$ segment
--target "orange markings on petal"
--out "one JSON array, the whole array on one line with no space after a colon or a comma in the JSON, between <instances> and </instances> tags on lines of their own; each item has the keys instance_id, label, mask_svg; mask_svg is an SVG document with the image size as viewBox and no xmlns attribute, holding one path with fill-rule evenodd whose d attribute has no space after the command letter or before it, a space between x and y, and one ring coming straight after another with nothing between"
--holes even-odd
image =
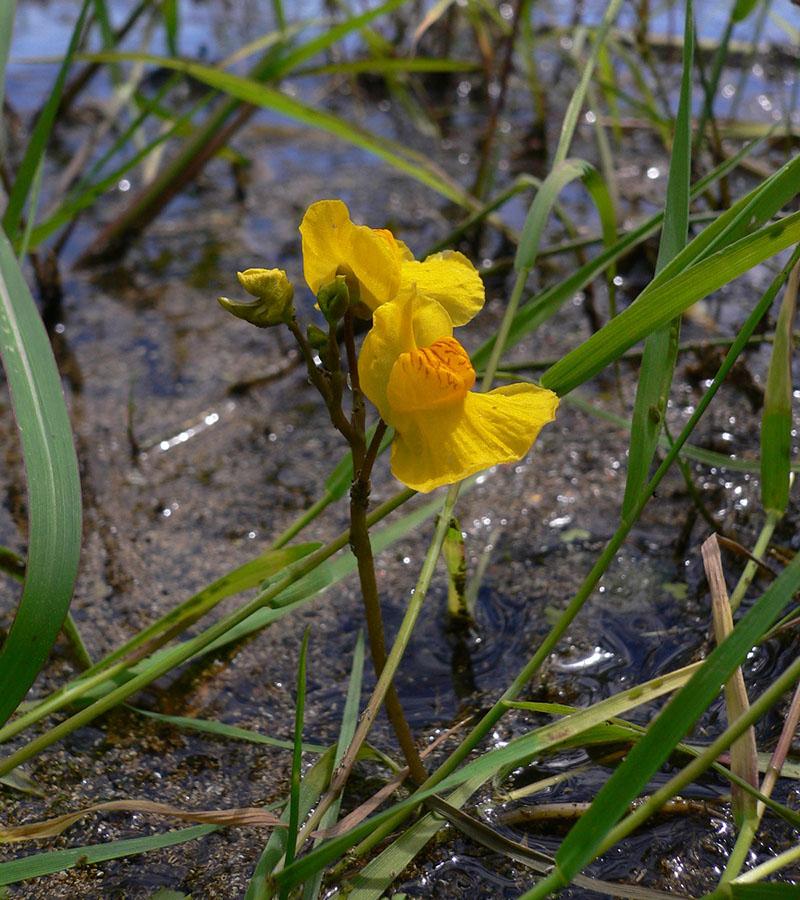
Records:
<instances>
[{"instance_id":1,"label":"orange markings on petal","mask_svg":"<svg viewBox=\"0 0 800 900\"><path fill-rule=\"evenodd\" d=\"M451 337L444 337L428 346L403 353L397 358L389 378L387 397L392 408L399 413L435 408L461 402L475 383L475 373L468 356L458 341Z\"/></svg>"}]
</instances>

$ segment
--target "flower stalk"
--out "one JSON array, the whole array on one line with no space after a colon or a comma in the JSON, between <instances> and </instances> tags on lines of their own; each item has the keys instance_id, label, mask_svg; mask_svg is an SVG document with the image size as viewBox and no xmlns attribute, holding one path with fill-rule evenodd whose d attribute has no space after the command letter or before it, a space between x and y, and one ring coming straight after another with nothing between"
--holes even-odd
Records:
<instances>
[{"instance_id":1,"label":"flower stalk","mask_svg":"<svg viewBox=\"0 0 800 900\"><path fill-rule=\"evenodd\" d=\"M380 678L386 664L387 655L384 626L367 518L371 488L371 474L387 425L381 421L367 446L365 402L360 387L352 314L348 309L344 315L344 342L352 395L351 418L347 418L342 404L343 388L341 351L336 334L336 320L329 321L327 350L324 371L316 364L312 349L296 320L287 323L305 360L310 379L324 400L332 423L347 441L351 448L354 476L350 493L350 547L356 559L371 654L376 677ZM426 780L427 774L395 688L392 682L385 697L386 711L409 769L411 779L419 785Z\"/></svg>"}]
</instances>

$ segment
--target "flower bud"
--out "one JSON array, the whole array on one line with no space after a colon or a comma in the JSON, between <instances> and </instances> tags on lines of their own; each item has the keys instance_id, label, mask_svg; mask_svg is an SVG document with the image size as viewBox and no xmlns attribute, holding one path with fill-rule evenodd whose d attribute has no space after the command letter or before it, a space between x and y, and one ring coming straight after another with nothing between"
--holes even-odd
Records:
<instances>
[{"instance_id":1,"label":"flower bud","mask_svg":"<svg viewBox=\"0 0 800 900\"><path fill-rule=\"evenodd\" d=\"M294 315L293 297L294 289L283 270L251 268L237 274L240 284L248 293L257 298L255 302L246 303L219 297L219 303L230 313L259 327L268 327L290 322Z\"/></svg>"},{"instance_id":2,"label":"flower bud","mask_svg":"<svg viewBox=\"0 0 800 900\"><path fill-rule=\"evenodd\" d=\"M334 281L322 286L317 294L317 302L319 307L329 324L333 325L345 315L350 303L350 294L345 276L340 274L335 276Z\"/></svg>"},{"instance_id":3,"label":"flower bud","mask_svg":"<svg viewBox=\"0 0 800 900\"><path fill-rule=\"evenodd\" d=\"M310 345L317 351L322 351L326 349L328 345L328 336L325 331L313 324L309 324L307 328L307 338Z\"/></svg>"}]
</instances>

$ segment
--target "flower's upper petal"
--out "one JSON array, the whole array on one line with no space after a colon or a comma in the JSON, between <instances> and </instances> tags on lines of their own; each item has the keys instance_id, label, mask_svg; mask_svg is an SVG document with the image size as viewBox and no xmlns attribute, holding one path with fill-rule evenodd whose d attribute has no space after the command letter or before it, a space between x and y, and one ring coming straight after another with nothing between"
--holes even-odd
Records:
<instances>
[{"instance_id":1,"label":"flower's upper petal","mask_svg":"<svg viewBox=\"0 0 800 900\"><path fill-rule=\"evenodd\" d=\"M469 259L459 252L450 250L428 256L423 262L405 260L402 265L402 281L415 283L419 294L437 301L445 308L450 316L454 326L464 325L474 317L485 304L485 289L479 274Z\"/></svg>"},{"instance_id":2,"label":"flower's upper petal","mask_svg":"<svg viewBox=\"0 0 800 900\"><path fill-rule=\"evenodd\" d=\"M449 484L496 464L516 461L525 455L545 424L553 420L559 401L553 392L533 385L515 384L486 393L469 392L462 403L426 411L398 415L394 424L397 433L392 445L391 462L392 472L399 481L416 490L426 492L445 484Z\"/></svg>"},{"instance_id":3,"label":"flower's upper petal","mask_svg":"<svg viewBox=\"0 0 800 900\"><path fill-rule=\"evenodd\" d=\"M401 261L413 261L414 258L413 254L407 245L400 239L392 235L394 241Z\"/></svg>"},{"instance_id":4,"label":"flower's upper petal","mask_svg":"<svg viewBox=\"0 0 800 900\"><path fill-rule=\"evenodd\" d=\"M375 405L384 420L392 424L393 417L387 395L390 377L395 363L400 355L431 345L443 338L450 338L452 334L452 324L447 313L436 301L418 296L412 285L403 288L397 298L378 307L374 313L372 327L364 341L359 355L358 368L361 388L370 401Z\"/></svg>"},{"instance_id":5,"label":"flower's upper petal","mask_svg":"<svg viewBox=\"0 0 800 900\"><path fill-rule=\"evenodd\" d=\"M323 285L333 281L339 267L345 267L351 271L361 287L361 298L371 309L394 298L399 289L401 253L390 234L390 241L380 232L366 226L356 225L350 220L348 207L341 200L320 200L309 207L300 225L305 280L315 295Z\"/></svg>"}]
</instances>

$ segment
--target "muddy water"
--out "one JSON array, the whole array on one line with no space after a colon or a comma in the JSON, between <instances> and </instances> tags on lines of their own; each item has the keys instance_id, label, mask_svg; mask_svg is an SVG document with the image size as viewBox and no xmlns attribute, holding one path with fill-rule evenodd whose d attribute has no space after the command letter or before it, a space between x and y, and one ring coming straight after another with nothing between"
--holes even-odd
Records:
<instances>
[{"instance_id":1,"label":"muddy water","mask_svg":"<svg viewBox=\"0 0 800 900\"><path fill-rule=\"evenodd\" d=\"M63 257L65 303L57 339L85 485L85 548L73 612L91 652L98 657L226 570L255 556L318 496L341 447L282 335L252 329L220 312L214 297L236 291L234 272L251 265L281 265L301 284L297 224L307 204L322 196L341 196L360 220L390 225L418 254L449 231L454 212L431 192L331 138L262 116L235 144L251 162L241 198L226 162L217 160L120 261L86 272L69 268L101 220L110 219L139 184L120 185L76 231ZM446 629L444 580L436 579L397 684L416 734L425 739L491 703L536 647L614 530L624 485L626 433L565 404L526 460L490 473L458 505L472 567L492 543L490 562L478 593L477 628L464 647ZM526 697L583 705L699 658L708 646L708 598L697 549L709 530L698 517L677 474L668 477L589 604ZM24 799L4 788L0 795L7 820L32 821L100 800L137 796L199 809L264 804L284 796L289 764L287 752L183 732L120 709L41 754L26 769L46 796ZM312 625L306 738L329 743L336 735L361 607L355 583L348 579L260 635L181 670L137 697L137 705L164 712L210 718L287 739L292 731L295 668L302 629ZM266 836L254 830L232 829L169 850L55 875L10 888L17 897L146 897L162 887L206 897L241 897ZM632 880L695 896L714 885L735 837L722 782L709 776L686 795L710 805L695 817L659 821L590 869L598 878ZM390 99L326 85L327 102L346 115L362 114L371 127L419 147L466 185L472 172L483 109L478 78L450 85L451 118L440 141L419 136ZM452 834L403 876L397 888L417 897L518 896L531 874ZM703 446L752 458L757 452L758 394L768 356L757 348L747 355L747 375L724 389L695 438ZM750 545L760 524L756 475L694 466L706 503L728 530ZM667 159L647 131L627 136L618 171L628 219L648 213L663 197ZM235 17L215 4L195 4L184 37L183 52L222 56L265 27L254 4ZM431 522L378 557L388 628L397 628L430 536ZM685 325L684 339L732 333L772 274L764 265L708 302ZM24 478L3 393L0 542L24 551ZM577 297L511 355L517 359L558 356L591 333L583 297ZM40 849L92 844L164 830L154 819L120 814L86 820ZM516 85L500 138L500 179L534 164L523 151L529 99ZM44 14L54 23L50 40L72 21L69 5L21 3L17 54L44 52L37 37ZM688 354L680 363L670 422L679 429L714 369ZM747 679L757 694L797 651L788 637L753 652ZM534 800L579 802L589 799L611 770L599 763ZM770 118L759 96L785 97L786 82L760 58L742 114ZM609 374L583 395L619 413L631 408L634 371L623 364L621 387ZM35 107L49 73L15 67L8 90L24 112ZM464 340L475 347L499 322L507 287L493 279L486 309ZM552 853L563 831L554 826L500 826L497 811L486 816L514 838ZM517 786L591 760L581 750L537 762L514 776ZM69 648L61 641L32 695L41 696L76 671ZM655 248L650 246L621 271L623 303L631 299L646 278ZM65 161L93 126L89 103L60 135ZM303 536L323 541L343 529L346 510L338 505ZM570 213L590 231L597 229L592 211L577 190L564 196ZM491 739L498 743L530 729L533 719L519 715L506 718ZM776 824L755 851L759 860L795 838ZM705 741L724 724L724 710L717 704L699 724L695 739ZM770 748L782 724L776 715L759 725L759 747ZM575 261L549 261L533 283L552 282ZM489 234L474 256L488 261L509 251ZM581 125L573 155L594 158L590 126ZM396 489L382 462L375 478L376 502ZM776 539L795 550L795 505ZM358 771L356 790L365 796L377 784L372 770ZM521 200L504 211L508 224L519 229L524 210ZM388 749L393 743L383 720L373 738ZM311 298L299 290L302 312L311 315ZM231 386L255 378L257 385L234 393ZM2 623L9 622L13 605L7 592ZM603 316L606 300L599 288L594 301ZM655 711L648 707L633 717L644 723ZM556 91L571 90L567 69ZM744 177L733 185L737 194L752 183ZM550 138L553 147L559 118L553 114ZM575 888L564 896L593 896ZM548 242L563 237L554 225Z\"/></svg>"}]
</instances>

